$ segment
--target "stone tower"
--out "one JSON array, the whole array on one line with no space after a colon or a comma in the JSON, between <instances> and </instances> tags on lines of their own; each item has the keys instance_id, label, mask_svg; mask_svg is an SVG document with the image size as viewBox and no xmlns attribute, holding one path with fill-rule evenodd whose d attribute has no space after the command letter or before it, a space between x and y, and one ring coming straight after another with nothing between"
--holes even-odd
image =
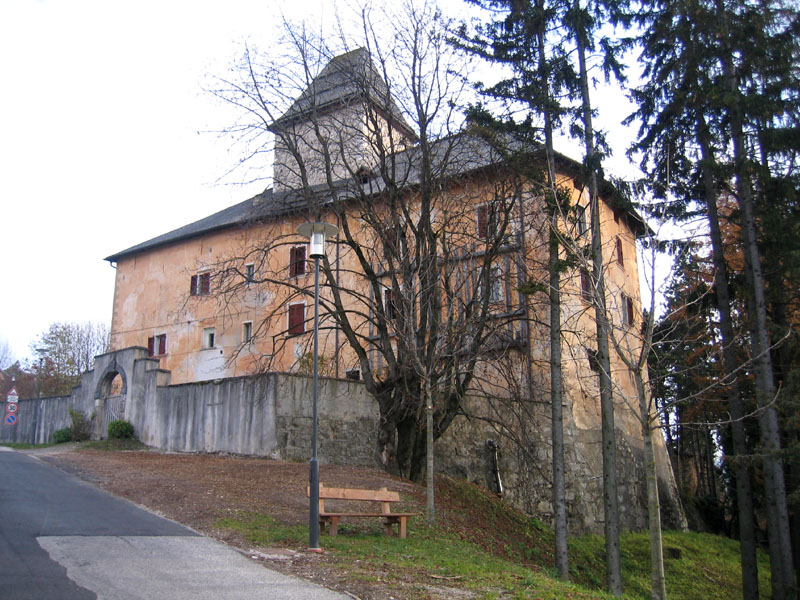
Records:
<instances>
[{"instance_id":1,"label":"stone tower","mask_svg":"<svg viewBox=\"0 0 800 600\"><path fill-rule=\"evenodd\" d=\"M275 135L274 191L279 193L287 190L319 186L331 182L366 176L377 164L380 156L394 154L406 148L416 140L414 132L403 118L400 110L391 95L389 87L373 63L367 50L360 48L333 58L311 82L283 115L269 127Z\"/></svg>"}]
</instances>

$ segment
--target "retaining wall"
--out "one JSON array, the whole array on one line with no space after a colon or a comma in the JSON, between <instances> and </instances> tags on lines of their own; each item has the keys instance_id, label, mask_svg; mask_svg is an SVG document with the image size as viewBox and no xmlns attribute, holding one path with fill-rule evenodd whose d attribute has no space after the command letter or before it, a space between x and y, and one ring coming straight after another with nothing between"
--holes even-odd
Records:
<instances>
[{"instance_id":1,"label":"retaining wall","mask_svg":"<svg viewBox=\"0 0 800 600\"><path fill-rule=\"evenodd\" d=\"M276 373L170 386L170 373L160 369L144 348L130 348L96 357L95 370L87 372L70 396L20 401L16 426L0 425L0 441L42 443L51 441L53 432L70 424L69 408L80 411L91 419L93 439L105 438L111 407L134 425L137 438L150 447L179 452L223 452L305 462L310 456L312 425L312 380L305 376ZM549 521L551 514L551 457L549 405L542 403L525 406L494 406L485 398L471 398L464 404L467 416L457 417L435 448L437 469L492 489L496 488L492 452L486 442L492 438L499 446L499 468L507 499L524 511ZM381 466L376 445L379 419L378 407L360 382L320 378L318 452L321 465ZM565 442L568 515L572 531L603 531L600 441L600 430L579 429L565 410ZM618 472L623 527L636 530L646 526L646 507L641 444L618 429ZM669 464L659 465L663 508L668 526L681 527L684 522ZM110 396L111 381L118 373L122 379L122 396ZM507 418L501 428L496 417L502 411L520 418Z\"/></svg>"}]
</instances>

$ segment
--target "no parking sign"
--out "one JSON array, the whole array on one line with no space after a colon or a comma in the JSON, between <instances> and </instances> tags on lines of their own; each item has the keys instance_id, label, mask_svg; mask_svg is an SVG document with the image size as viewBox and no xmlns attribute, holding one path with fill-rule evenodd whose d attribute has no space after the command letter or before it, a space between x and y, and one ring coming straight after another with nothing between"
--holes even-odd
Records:
<instances>
[{"instance_id":1,"label":"no parking sign","mask_svg":"<svg viewBox=\"0 0 800 600\"><path fill-rule=\"evenodd\" d=\"M18 395L12 381L12 386L7 395L6 402L6 413L4 421L7 425L16 425L18 418L16 414L18 407Z\"/></svg>"}]
</instances>

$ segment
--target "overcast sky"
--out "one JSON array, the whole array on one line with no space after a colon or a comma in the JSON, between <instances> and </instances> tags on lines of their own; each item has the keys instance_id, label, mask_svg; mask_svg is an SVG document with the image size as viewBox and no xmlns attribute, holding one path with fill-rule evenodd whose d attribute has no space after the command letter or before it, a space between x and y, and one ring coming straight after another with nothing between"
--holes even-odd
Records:
<instances>
[{"instance_id":1,"label":"overcast sky","mask_svg":"<svg viewBox=\"0 0 800 600\"><path fill-rule=\"evenodd\" d=\"M262 190L264 183L245 187L214 183L239 157L210 131L224 123L228 115L200 89L203 76L225 72L245 42L268 48L283 13L291 19L306 19L316 26L333 21L333 3L317 0L37 0L1 0L0 5L0 169L0 343L7 340L16 359L31 358L30 344L54 321L92 321L110 324L115 272L104 257L232 205ZM616 125L628 113L620 96L606 106L605 117L618 140L631 138ZM576 150L566 150L578 159Z\"/></svg>"}]
</instances>

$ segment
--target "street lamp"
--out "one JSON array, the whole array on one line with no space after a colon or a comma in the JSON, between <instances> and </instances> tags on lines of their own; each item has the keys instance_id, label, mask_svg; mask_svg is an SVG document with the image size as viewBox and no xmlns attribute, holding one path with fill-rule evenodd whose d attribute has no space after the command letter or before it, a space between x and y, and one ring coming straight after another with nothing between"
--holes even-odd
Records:
<instances>
[{"instance_id":1,"label":"street lamp","mask_svg":"<svg viewBox=\"0 0 800 600\"><path fill-rule=\"evenodd\" d=\"M39 361L37 381L36 390L36 396L38 400L41 396L41 384L42 370L44 355L47 350L46 348L35 348L35 350L39 356Z\"/></svg>"},{"instance_id":2,"label":"street lamp","mask_svg":"<svg viewBox=\"0 0 800 600\"><path fill-rule=\"evenodd\" d=\"M318 401L318 338L319 316L319 259L324 256L325 238L335 236L338 232L338 228L332 224L321 222L314 222L301 224L297 230L298 235L309 238L309 256L314 258L314 318L313 341L313 398L312 421L312 454L309 467L310 496L309 503L309 550L319 552L319 467L317 457Z\"/></svg>"}]
</instances>

